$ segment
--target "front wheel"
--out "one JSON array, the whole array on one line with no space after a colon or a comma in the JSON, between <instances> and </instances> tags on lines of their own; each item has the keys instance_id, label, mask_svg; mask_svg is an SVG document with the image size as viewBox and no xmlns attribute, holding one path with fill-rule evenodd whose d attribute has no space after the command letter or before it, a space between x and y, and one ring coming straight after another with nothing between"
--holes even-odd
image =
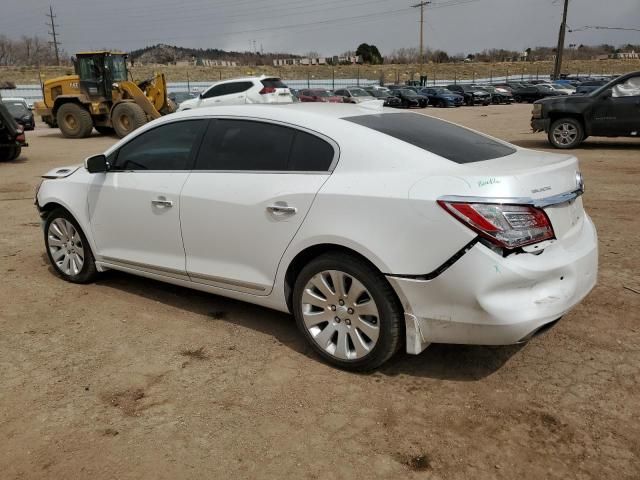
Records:
<instances>
[{"instance_id":1,"label":"front wheel","mask_svg":"<svg viewBox=\"0 0 640 480\"><path fill-rule=\"evenodd\" d=\"M548 140L555 148L564 149L569 149L577 147L585 138L584 131L581 122L573 118L563 118L553 122L550 127L548 134Z\"/></svg>"},{"instance_id":2,"label":"front wheel","mask_svg":"<svg viewBox=\"0 0 640 480\"><path fill-rule=\"evenodd\" d=\"M340 368L353 371L364 371L376 368L389 359L399 349L403 312L395 293L383 275L366 262L348 254L329 253L315 259L302 269L295 282L293 293L293 309L298 326L311 346L323 359Z\"/></svg>"},{"instance_id":3,"label":"front wheel","mask_svg":"<svg viewBox=\"0 0 640 480\"><path fill-rule=\"evenodd\" d=\"M4 146L0 147L0 161L11 161L16 159L20 156L22 148L18 145L14 146Z\"/></svg>"},{"instance_id":4,"label":"front wheel","mask_svg":"<svg viewBox=\"0 0 640 480\"><path fill-rule=\"evenodd\" d=\"M123 102L115 106L112 112L112 124L115 130L116 135L121 138L127 135L148 122L145 112L138 104L131 102Z\"/></svg>"},{"instance_id":5,"label":"front wheel","mask_svg":"<svg viewBox=\"0 0 640 480\"><path fill-rule=\"evenodd\" d=\"M90 136L93 128L93 123L91 115L87 109L80 105L75 103L64 103L58 110L56 114L56 121L63 135L68 138L85 138Z\"/></svg>"},{"instance_id":6,"label":"front wheel","mask_svg":"<svg viewBox=\"0 0 640 480\"><path fill-rule=\"evenodd\" d=\"M45 244L48 258L55 270L63 279L73 283L87 283L92 281L97 275L94 257L88 242L77 222L69 212L61 208L52 212L45 221L44 232Z\"/></svg>"}]
</instances>

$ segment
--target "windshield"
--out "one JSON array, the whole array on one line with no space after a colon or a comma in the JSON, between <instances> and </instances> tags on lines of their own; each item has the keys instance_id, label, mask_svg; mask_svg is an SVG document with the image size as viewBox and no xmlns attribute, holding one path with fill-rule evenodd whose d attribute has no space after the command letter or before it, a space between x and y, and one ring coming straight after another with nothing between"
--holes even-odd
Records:
<instances>
[{"instance_id":1,"label":"windshield","mask_svg":"<svg viewBox=\"0 0 640 480\"><path fill-rule=\"evenodd\" d=\"M375 97L380 98L387 97L388 95L389 94L384 91L378 90L373 90L369 92Z\"/></svg>"},{"instance_id":2,"label":"windshield","mask_svg":"<svg viewBox=\"0 0 640 480\"><path fill-rule=\"evenodd\" d=\"M417 96L417 95L413 90L407 89L402 89L401 92L403 95L408 96Z\"/></svg>"},{"instance_id":3,"label":"windshield","mask_svg":"<svg viewBox=\"0 0 640 480\"><path fill-rule=\"evenodd\" d=\"M328 97L332 96L328 91L324 90L312 90L311 93L312 95L320 97Z\"/></svg>"},{"instance_id":4,"label":"windshield","mask_svg":"<svg viewBox=\"0 0 640 480\"><path fill-rule=\"evenodd\" d=\"M113 55L109 57L110 59L111 80L115 82L123 81L127 81L126 58L124 55Z\"/></svg>"},{"instance_id":5,"label":"windshield","mask_svg":"<svg viewBox=\"0 0 640 480\"><path fill-rule=\"evenodd\" d=\"M7 101L3 102L12 116L22 116L28 113L28 109L25 107L23 103L19 102L5 102Z\"/></svg>"},{"instance_id":6,"label":"windshield","mask_svg":"<svg viewBox=\"0 0 640 480\"><path fill-rule=\"evenodd\" d=\"M350 92L353 97L362 97L371 96L369 93L362 89L351 89Z\"/></svg>"}]
</instances>

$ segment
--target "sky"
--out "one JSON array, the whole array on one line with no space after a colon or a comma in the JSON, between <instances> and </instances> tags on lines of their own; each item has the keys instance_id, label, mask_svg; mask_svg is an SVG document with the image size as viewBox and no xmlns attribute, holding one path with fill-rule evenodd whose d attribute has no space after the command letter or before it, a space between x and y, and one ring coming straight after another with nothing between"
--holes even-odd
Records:
<instances>
[{"instance_id":1,"label":"sky","mask_svg":"<svg viewBox=\"0 0 640 480\"><path fill-rule=\"evenodd\" d=\"M229 0L51 0L63 49L71 54L77 51L106 48L127 51L158 43L200 48L214 48L242 51L263 50L267 52L288 52L303 55L313 51L327 57L355 49L361 43L375 44L384 55L403 47L417 47L419 40L419 8L410 8L417 0ZM434 0L425 9L424 39L425 47L445 50L451 54L476 52L488 48L504 48L523 51L527 47L555 45L562 13L562 0ZM640 29L640 0L570 0L567 24L572 30L587 26L622 27ZM36 34L46 38L49 3L38 0L0 0L0 34L12 38ZM640 31L586 29L567 33L566 44L640 44Z\"/></svg>"}]
</instances>

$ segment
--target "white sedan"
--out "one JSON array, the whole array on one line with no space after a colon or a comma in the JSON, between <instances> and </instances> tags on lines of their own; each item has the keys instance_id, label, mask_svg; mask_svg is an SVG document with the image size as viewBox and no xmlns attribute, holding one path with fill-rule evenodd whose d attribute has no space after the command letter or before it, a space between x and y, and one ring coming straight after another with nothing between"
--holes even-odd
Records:
<instances>
[{"instance_id":1,"label":"white sedan","mask_svg":"<svg viewBox=\"0 0 640 480\"><path fill-rule=\"evenodd\" d=\"M101 154L88 158L83 165L49 171L36 194L36 205L43 219L46 251L57 274L70 282L90 282L102 271L113 269L242 300L293 314L305 338L323 359L344 369L363 370L378 367L402 347L416 355L433 342L494 345L521 343L554 323L585 297L595 285L597 273L597 238L595 228L582 206L583 183L576 157L527 150L426 115L356 106L305 103L282 106L247 105L198 109L166 116L143 126Z\"/></svg>"}]
</instances>

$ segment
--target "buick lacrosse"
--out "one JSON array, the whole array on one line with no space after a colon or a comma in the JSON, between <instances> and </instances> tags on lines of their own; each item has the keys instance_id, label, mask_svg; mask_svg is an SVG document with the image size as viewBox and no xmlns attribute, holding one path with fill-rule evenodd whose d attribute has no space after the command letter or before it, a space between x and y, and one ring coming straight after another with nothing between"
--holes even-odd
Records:
<instances>
[{"instance_id":1,"label":"buick lacrosse","mask_svg":"<svg viewBox=\"0 0 640 480\"><path fill-rule=\"evenodd\" d=\"M293 314L304 337L321 357L342 369L365 370L379 366L401 348L416 355L433 342L468 344L501 345L523 342L553 324L579 302L595 285L597 273L597 238L595 228L582 206L583 183L576 157L527 150L447 122L417 113L378 110L375 106L310 103L278 106L248 105L197 109L165 116L138 129L101 154L86 159L84 165L56 169L46 174L35 197L43 221L46 252L55 270L66 281L81 283L92 281L99 272L113 269L242 300Z\"/></svg>"}]
</instances>

